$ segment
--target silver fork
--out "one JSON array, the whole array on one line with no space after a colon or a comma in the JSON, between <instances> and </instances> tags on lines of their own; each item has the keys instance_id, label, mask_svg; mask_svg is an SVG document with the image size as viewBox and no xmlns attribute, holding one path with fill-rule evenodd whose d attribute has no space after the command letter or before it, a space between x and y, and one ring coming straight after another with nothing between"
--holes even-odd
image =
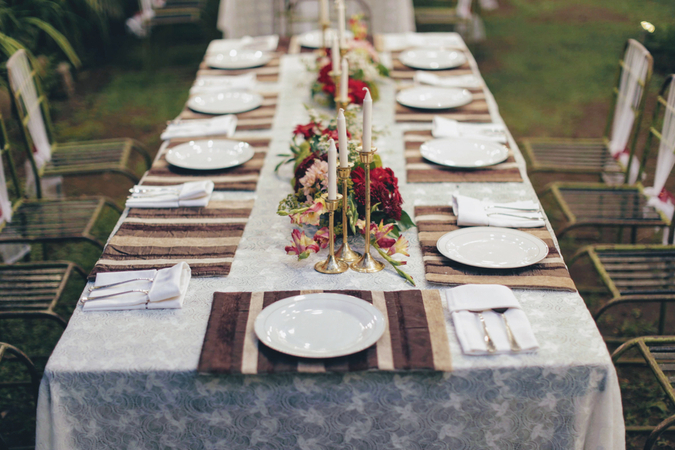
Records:
<instances>
[{"instance_id":1,"label":"silver fork","mask_svg":"<svg viewBox=\"0 0 675 450\"><path fill-rule=\"evenodd\" d=\"M513 207L498 205L487 205L486 204L485 209L491 209L495 208L502 209L517 211L533 212L537 212L541 211L539 207L535 208L523 208Z\"/></svg>"},{"instance_id":2,"label":"silver fork","mask_svg":"<svg viewBox=\"0 0 675 450\"><path fill-rule=\"evenodd\" d=\"M487 216L498 215L511 217L515 217L524 220L543 220L541 216L537 217L531 217L520 215L515 214L501 213L496 212L494 213L488 213Z\"/></svg>"},{"instance_id":3,"label":"silver fork","mask_svg":"<svg viewBox=\"0 0 675 450\"><path fill-rule=\"evenodd\" d=\"M515 338L510 327L507 319L504 313L505 313L508 308L493 308L493 311L500 315L504 323L512 352L518 352L522 350L520 346L515 339Z\"/></svg>"},{"instance_id":4,"label":"silver fork","mask_svg":"<svg viewBox=\"0 0 675 450\"><path fill-rule=\"evenodd\" d=\"M122 295L128 294L136 292L139 292L147 295L149 292L149 290L133 289L135 290L131 290L120 292L114 293L100 296L92 297L82 297L81 300L83 303L89 301L93 301L112 297Z\"/></svg>"},{"instance_id":5,"label":"silver fork","mask_svg":"<svg viewBox=\"0 0 675 450\"><path fill-rule=\"evenodd\" d=\"M103 289L120 285L136 281L154 281L154 278L133 278L135 279L131 279L117 282L105 285L97 286L93 286L89 288L89 292L100 289Z\"/></svg>"},{"instance_id":6,"label":"silver fork","mask_svg":"<svg viewBox=\"0 0 675 450\"><path fill-rule=\"evenodd\" d=\"M490 336L487 326L481 311L468 311L477 315L481 322L484 334L484 339L488 353L493 353L497 350L492 339Z\"/></svg>"}]
</instances>

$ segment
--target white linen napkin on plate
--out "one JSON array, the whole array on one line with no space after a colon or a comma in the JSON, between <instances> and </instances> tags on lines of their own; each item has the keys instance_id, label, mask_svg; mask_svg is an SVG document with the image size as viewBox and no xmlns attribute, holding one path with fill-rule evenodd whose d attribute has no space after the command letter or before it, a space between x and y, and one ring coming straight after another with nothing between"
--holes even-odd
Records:
<instances>
[{"instance_id":1,"label":"white linen napkin on plate","mask_svg":"<svg viewBox=\"0 0 675 450\"><path fill-rule=\"evenodd\" d=\"M441 77L435 74L423 71L416 71L414 77L414 82L420 84L425 84L434 86L445 87L470 88L479 88L482 84L480 78L472 74Z\"/></svg>"},{"instance_id":2,"label":"white linen napkin on plate","mask_svg":"<svg viewBox=\"0 0 675 450\"><path fill-rule=\"evenodd\" d=\"M505 126L501 124L490 123L486 124L462 123L452 119L447 119L440 116L434 116L432 124L432 135L436 138L455 137L459 137L484 140L492 142L507 144L506 130Z\"/></svg>"},{"instance_id":3,"label":"white linen napkin on plate","mask_svg":"<svg viewBox=\"0 0 675 450\"><path fill-rule=\"evenodd\" d=\"M212 41L207 48L207 53L214 53L226 51L232 49L247 49L273 52L278 48L279 35L267 35L265 36L256 36L258 37L245 36L239 39L217 39Z\"/></svg>"},{"instance_id":4,"label":"white linen napkin on plate","mask_svg":"<svg viewBox=\"0 0 675 450\"><path fill-rule=\"evenodd\" d=\"M257 85L257 75L254 73L250 73L246 74L233 76L205 76L197 77L194 84L190 90L190 94L193 95L202 93L219 92L232 89L241 89L252 90Z\"/></svg>"},{"instance_id":5,"label":"white linen napkin on plate","mask_svg":"<svg viewBox=\"0 0 675 450\"><path fill-rule=\"evenodd\" d=\"M485 355L490 354L487 349L483 327L477 314L470 311L481 311L485 321L490 336L496 348L495 354L508 353L512 352L503 318L491 309L496 308L508 308L504 314L515 339L522 351L533 351L540 347L532 331L530 323L513 293L508 287L500 285L469 285L458 286L445 292L459 342L464 353L470 355Z\"/></svg>"},{"instance_id":6,"label":"white linen napkin on plate","mask_svg":"<svg viewBox=\"0 0 675 450\"><path fill-rule=\"evenodd\" d=\"M107 296L99 300L85 300L83 307L83 311L120 310L143 309L181 309L183 304L191 276L191 270L187 262L181 262L171 267L158 270L148 270L102 273L97 274L94 286L105 286L123 281L134 280L120 285L103 288L86 293L85 297L92 299L99 297ZM117 296L107 297L111 294L125 292L132 290L140 290L149 292L133 292ZM139 278L145 278L150 280L135 280Z\"/></svg>"},{"instance_id":7,"label":"white linen napkin on plate","mask_svg":"<svg viewBox=\"0 0 675 450\"><path fill-rule=\"evenodd\" d=\"M187 182L183 184L166 186L149 186L143 185L133 187L143 191L138 193L133 193L131 197L127 199L126 206L138 208L165 208L188 207L203 207L208 204L214 189L214 183L210 180Z\"/></svg>"},{"instance_id":8,"label":"white linen napkin on plate","mask_svg":"<svg viewBox=\"0 0 675 450\"><path fill-rule=\"evenodd\" d=\"M540 212L536 211L522 211L514 208L527 209L539 209L540 207L538 203L531 201L521 201L506 203L499 203L484 201L454 193L452 206L454 214L457 216L457 224L460 226L492 226L499 227L520 228L541 227L546 225Z\"/></svg>"},{"instance_id":9,"label":"white linen napkin on plate","mask_svg":"<svg viewBox=\"0 0 675 450\"><path fill-rule=\"evenodd\" d=\"M233 114L229 114L207 119L198 119L186 121L173 122L168 124L167 127L160 137L163 140L168 140L176 138L201 137L203 136L224 135L230 137L235 133L237 124L237 116Z\"/></svg>"}]
</instances>

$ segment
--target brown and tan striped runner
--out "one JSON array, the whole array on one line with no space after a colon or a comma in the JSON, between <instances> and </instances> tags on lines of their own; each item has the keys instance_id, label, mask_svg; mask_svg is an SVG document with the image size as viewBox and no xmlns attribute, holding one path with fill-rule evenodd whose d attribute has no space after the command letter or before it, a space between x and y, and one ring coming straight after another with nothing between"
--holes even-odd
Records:
<instances>
[{"instance_id":1,"label":"brown and tan striped runner","mask_svg":"<svg viewBox=\"0 0 675 450\"><path fill-rule=\"evenodd\" d=\"M196 138L172 139L170 144L163 150L153 164L149 171L144 174L140 184L155 185L159 186L166 185L173 185L193 181L198 181L209 179L215 183L215 190L255 190L269 145L270 138L252 138L240 139L249 143L255 151L253 158L242 165L227 169L206 171L181 169L170 165L165 158L166 152L173 147L189 141ZM236 136L232 138L225 136L209 136L208 139L232 139L237 140Z\"/></svg>"},{"instance_id":2,"label":"brown and tan striped runner","mask_svg":"<svg viewBox=\"0 0 675 450\"><path fill-rule=\"evenodd\" d=\"M528 267L516 269L488 269L476 268L455 262L441 255L436 248L437 240L446 233L460 228L450 206L419 206L414 209L425 266L426 279L431 282L448 285L479 284L499 284L518 289L546 289L564 291L576 291L575 285L570 276L561 256L554 245L552 237L545 227L537 228L524 228L520 230L541 238L549 246L549 254L542 262Z\"/></svg>"},{"instance_id":3,"label":"brown and tan striped runner","mask_svg":"<svg viewBox=\"0 0 675 450\"><path fill-rule=\"evenodd\" d=\"M426 160L421 156L420 145L429 140L434 139L430 130L405 131L404 135L407 182L412 183L431 182L523 182L519 167L511 150L505 162L481 169L459 169L442 166Z\"/></svg>"},{"instance_id":4,"label":"brown and tan striped runner","mask_svg":"<svg viewBox=\"0 0 675 450\"><path fill-rule=\"evenodd\" d=\"M263 95L263 102L261 106L253 110L237 114L237 130L268 129L272 127L276 110L278 98L278 93L268 93ZM198 113L189 109L186 105L178 117L179 120L201 119L213 117L216 115Z\"/></svg>"},{"instance_id":5,"label":"brown and tan striped runner","mask_svg":"<svg viewBox=\"0 0 675 450\"><path fill-rule=\"evenodd\" d=\"M463 122L492 122L486 98L486 94L482 88L477 89L469 89L473 96L473 101L466 105L459 107L440 110L431 110L410 108L402 105L397 102L395 108L395 118L396 122L432 122L434 117L438 115L448 119L452 119Z\"/></svg>"},{"instance_id":6,"label":"brown and tan striped runner","mask_svg":"<svg viewBox=\"0 0 675 450\"><path fill-rule=\"evenodd\" d=\"M280 71L280 56L284 53L275 52L273 59L268 63L261 67L246 69L217 69L209 67L204 59L200 64L197 76L216 76L220 75L229 76L240 75L250 73L255 73L258 81L265 82L278 82Z\"/></svg>"},{"instance_id":7,"label":"brown and tan striped runner","mask_svg":"<svg viewBox=\"0 0 675 450\"><path fill-rule=\"evenodd\" d=\"M304 293L314 293L323 291L303 291L215 293L212 308L202 349L198 369L199 373L250 374L294 372L315 373L375 370L392 371L421 370L452 371L451 358L440 294L437 290L409 290L393 292L373 291L325 291L355 296L373 304L387 317L388 325L382 338L373 346L360 352L344 357L321 359L298 358L275 351L259 342L254 331L255 319L263 308L279 300Z\"/></svg>"},{"instance_id":8,"label":"brown and tan striped runner","mask_svg":"<svg viewBox=\"0 0 675 450\"><path fill-rule=\"evenodd\" d=\"M238 245L253 206L253 200L243 201L212 201L205 208L183 208L149 209L131 208L118 230L110 239L89 277L93 279L97 273L169 267L181 261L186 261L191 267L193 277L224 276L228 274Z\"/></svg>"}]
</instances>

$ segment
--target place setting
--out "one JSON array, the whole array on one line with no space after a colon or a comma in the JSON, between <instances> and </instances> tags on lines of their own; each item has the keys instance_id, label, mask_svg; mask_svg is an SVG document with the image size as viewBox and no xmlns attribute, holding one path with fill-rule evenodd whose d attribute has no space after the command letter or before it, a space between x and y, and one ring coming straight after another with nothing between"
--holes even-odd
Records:
<instances>
[{"instance_id":1,"label":"place setting","mask_svg":"<svg viewBox=\"0 0 675 450\"><path fill-rule=\"evenodd\" d=\"M212 41L207 49L204 59L199 68L198 76L230 76L254 74L263 82L278 82L280 59L281 53L276 51L280 39L277 35L252 38L246 37L239 39L226 39Z\"/></svg>"},{"instance_id":2,"label":"place setting","mask_svg":"<svg viewBox=\"0 0 675 450\"><path fill-rule=\"evenodd\" d=\"M482 89L475 89L471 90L460 87L442 87L426 85L420 85L411 87L401 87L396 96L395 118L396 122L431 122L437 116L458 121L481 122L490 122L491 118L489 108Z\"/></svg>"},{"instance_id":3,"label":"place setting","mask_svg":"<svg viewBox=\"0 0 675 450\"><path fill-rule=\"evenodd\" d=\"M241 130L254 129L268 129L272 127L277 105L278 93L262 93L246 89L235 88L231 89L222 89L196 93L189 98L185 107L177 119L182 121L208 118L219 115L232 114L237 115L237 128Z\"/></svg>"},{"instance_id":4,"label":"place setting","mask_svg":"<svg viewBox=\"0 0 675 450\"><path fill-rule=\"evenodd\" d=\"M475 284L501 284L512 288L575 291L575 286L546 226L543 214L538 203L527 201L500 203L455 194L451 206L416 206L415 213L425 266L426 279L431 282L450 285Z\"/></svg>"}]
</instances>

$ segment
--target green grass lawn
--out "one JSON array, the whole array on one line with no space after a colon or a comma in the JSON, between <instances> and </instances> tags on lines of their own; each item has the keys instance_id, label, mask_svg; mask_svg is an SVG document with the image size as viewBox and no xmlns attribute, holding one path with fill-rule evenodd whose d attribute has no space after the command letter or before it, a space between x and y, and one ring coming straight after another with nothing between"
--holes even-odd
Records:
<instances>
[{"instance_id":1,"label":"green grass lawn","mask_svg":"<svg viewBox=\"0 0 675 450\"><path fill-rule=\"evenodd\" d=\"M499 0L501 9L483 15L487 35L486 42L471 45L482 72L499 105L501 113L516 139L528 136L601 137L603 131L619 56L627 38L643 39L640 21L645 20L655 23L658 33L662 26L671 24L675 15L675 3L671 0ZM181 110L207 43L218 35L211 26L200 28L184 26L169 27L157 32L149 44L122 36L115 54L109 64L86 68L77 75L77 95L72 99L53 100L51 106L59 141L123 137L132 137L142 142L154 153L160 145L159 136L167 120L173 119ZM625 397L624 402L627 423L652 423L672 413L672 409L648 380L628 381L634 372L620 374ZM15 444L33 442L34 415L25 393L0 391L0 433ZM0 340L15 343L33 354L48 353L58 340L61 330L43 323L15 321L0 328ZM87 269L92 267L98 255L95 249L61 247L49 249L50 257L75 259ZM634 325L643 313L630 309L625 317L610 317L610 326L628 335L650 332L650 324ZM68 316L84 282L74 278L67 294L69 300L61 313ZM68 193L78 195L101 183L115 183L112 179L102 178L91 183L67 184ZM656 73L650 89L648 109L665 75ZM103 237L117 221L111 213L99 228ZM580 244L572 239L563 242L567 254ZM416 6L442 5L446 2L415 0ZM2 366L0 376L8 376L14 369ZM629 448L641 448L637 439L629 441ZM121 188L116 200L123 202L125 190ZM216 1L209 1L209 8L213 11ZM45 361L39 358L38 365L43 366Z\"/></svg>"}]
</instances>

